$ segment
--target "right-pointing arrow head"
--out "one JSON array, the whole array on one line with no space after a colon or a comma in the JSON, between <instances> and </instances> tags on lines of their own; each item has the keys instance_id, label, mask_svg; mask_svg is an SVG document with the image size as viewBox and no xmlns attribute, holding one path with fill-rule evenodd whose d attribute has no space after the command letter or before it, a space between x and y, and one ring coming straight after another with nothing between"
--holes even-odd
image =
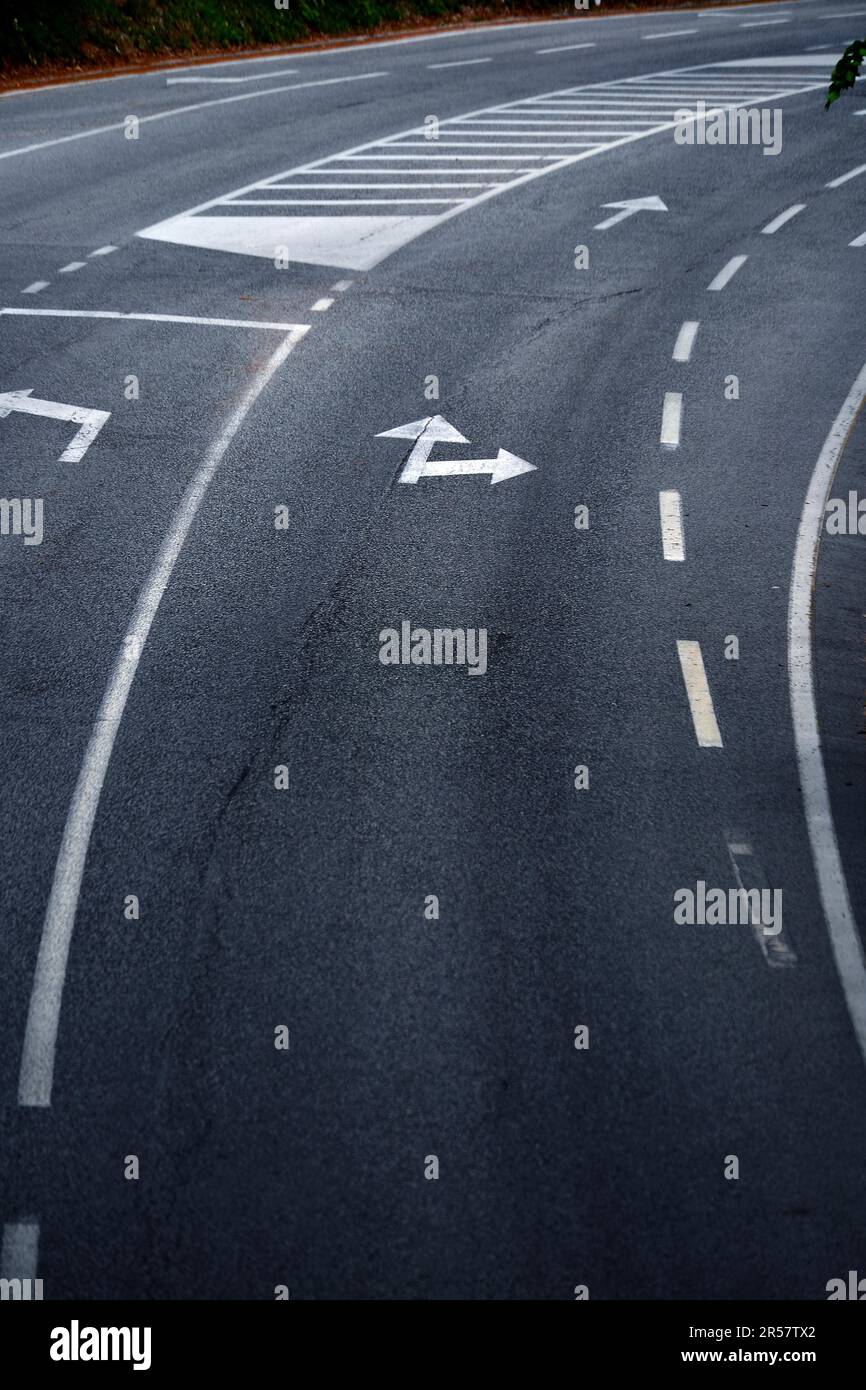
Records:
<instances>
[{"instance_id":1,"label":"right-pointing arrow head","mask_svg":"<svg viewBox=\"0 0 866 1390\"><path fill-rule=\"evenodd\" d=\"M495 484L527 472L536 470L536 466L517 456L507 450L500 448L491 470L491 484Z\"/></svg>"}]
</instances>

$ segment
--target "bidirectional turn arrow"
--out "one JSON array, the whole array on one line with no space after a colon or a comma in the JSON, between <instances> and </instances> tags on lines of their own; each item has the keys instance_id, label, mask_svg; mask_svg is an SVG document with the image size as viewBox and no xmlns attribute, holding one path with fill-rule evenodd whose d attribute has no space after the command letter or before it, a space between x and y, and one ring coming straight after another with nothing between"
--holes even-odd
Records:
<instances>
[{"instance_id":1,"label":"bidirectional turn arrow","mask_svg":"<svg viewBox=\"0 0 866 1390\"><path fill-rule=\"evenodd\" d=\"M413 485L423 476L457 476L490 474L491 485L530 471L535 471L536 467L505 449L499 448L496 458L431 460L429 456L436 442L470 443L466 438L440 415L415 421L380 433L376 437L405 438L414 440L415 444L400 475L399 482Z\"/></svg>"},{"instance_id":2,"label":"bidirectional turn arrow","mask_svg":"<svg viewBox=\"0 0 866 1390\"><path fill-rule=\"evenodd\" d=\"M629 199L618 202L611 202L601 206L608 208L617 208L623 210L596 225L594 230L604 230L643 210L666 211L670 210L658 196L653 195L645 197Z\"/></svg>"},{"instance_id":3,"label":"bidirectional turn arrow","mask_svg":"<svg viewBox=\"0 0 866 1390\"><path fill-rule=\"evenodd\" d=\"M68 446L59 457L59 462L77 462L81 460L95 437L110 417L110 413L99 409L79 407L32 397L32 387L0 394L0 418L4 418L14 411L52 418L79 424L79 429Z\"/></svg>"}]
</instances>

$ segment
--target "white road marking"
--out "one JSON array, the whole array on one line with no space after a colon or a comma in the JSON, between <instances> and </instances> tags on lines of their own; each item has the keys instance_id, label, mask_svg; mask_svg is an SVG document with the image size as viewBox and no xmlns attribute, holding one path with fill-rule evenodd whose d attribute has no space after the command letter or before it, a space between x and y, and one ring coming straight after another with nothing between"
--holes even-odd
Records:
<instances>
[{"instance_id":1,"label":"white road marking","mask_svg":"<svg viewBox=\"0 0 866 1390\"><path fill-rule=\"evenodd\" d=\"M685 551L682 515L681 494L673 489L659 492L660 521L664 558L669 561L685 561Z\"/></svg>"},{"instance_id":2,"label":"white road marking","mask_svg":"<svg viewBox=\"0 0 866 1390\"><path fill-rule=\"evenodd\" d=\"M866 245L866 232L864 232L849 243L849 246L854 247L860 247Z\"/></svg>"},{"instance_id":3,"label":"white road marking","mask_svg":"<svg viewBox=\"0 0 866 1390\"><path fill-rule=\"evenodd\" d=\"M110 244L100 247L89 253L89 258L105 256L119 249L116 246Z\"/></svg>"},{"instance_id":4,"label":"white road marking","mask_svg":"<svg viewBox=\"0 0 866 1390\"><path fill-rule=\"evenodd\" d=\"M82 261L73 261L60 268L58 272L60 274L65 274L73 272L84 267L86 263Z\"/></svg>"},{"instance_id":5,"label":"white road marking","mask_svg":"<svg viewBox=\"0 0 866 1390\"><path fill-rule=\"evenodd\" d=\"M34 1280L37 1276L38 1260L38 1247L40 1227L38 1220L31 1217L18 1222L6 1223L3 1230L2 1245L0 1249L0 1278L9 1279L25 1279Z\"/></svg>"},{"instance_id":6,"label":"white road marking","mask_svg":"<svg viewBox=\"0 0 866 1390\"><path fill-rule=\"evenodd\" d=\"M139 231L139 236L181 245L273 259L276 247L287 246L291 261L362 271L371 269L395 251L445 221L511 189L585 159L674 127L683 106L705 94L709 105L739 107L824 86L817 73L792 84L787 73L774 75L753 88L754 75L731 72L717 64L674 71L666 76L672 90L661 92L644 77L570 87L440 120L438 140L430 140L422 125L277 173L206 202ZM328 179L364 172L388 174L425 173L438 187L471 171L499 173L500 181L468 197L447 199L440 205L366 207L335 191L336 204L304 207L312 198L257 213L252 200L271 197L275 184L285 193L298 183L308 186L322 180L322 198L330 200ZM701 82L725 81L725 102L702 91ZM553 114L573 128L559 132L547 119ZM683 73L699 84L687 90L679 85ZM522 128L505 129L506 122Z\"/></svg>"},{"instance_id":7,"label":"white road marking","mask_svg":"<svg viewBox=\"0 0 866 1390\"><path fill-rule=\"evenodd\" d=\"M642 210L668 211L667 207L658 196L648 196L607 203L601 206L608 208L617 208L623 210L596 225L594 230L605 230L617 224Z\"/></svg>"},{"instance_id":8,"label":"white road marking","mask_svg":"<svg viewBox=\"0 0 866 1390\"><path fill-rule=\"evenodd\" d=\"M827 188L836 188L842 185L848 181L866 172L866 163L853 169L824 185Z\"/></svg>"},{"instance_id":9,"label":"white road marking","mask_svg":"<svg viewBox=\"0 0 866 1390\"><path fill-rule=\"evenodd\" d=\"M290 84L262 91L241 93L166 110L138 117L139 125L226 104L265 97L285 92L378 78L386 76L387 72L374 72L349 76ZM124 129L124 122L94 128L0 152L0 160L19 156L43 149Z\"/></svg>"},{"instance_id":10,"label":"white road marking","mask_svg":"<svg viewBox=\"0 0 866 1390\"><path fill-rule=\"evenodd\" d=\"M536 469L536 466L500 447L495 458L452 460L430 460L429 456L437 442L470 443L468 439L440 415L417 420L379 433L376 437L410 439L415 443L399 476L400 484L416 484L424 476L464 476L489 474L491 486Z\"/></svg>"},{"instance_id":11,"label":"white road marking","mask_svg":"<svg viewBox=\"0 0 866 1390\"><path fill-rule=\"evenodd\" d=\"M677 31L667 31L663 33L655 34L649 34L641 36L644 41L659 40L669 38L694 34L700 31L696 28Z\"/></svg>"},{"instance_id":12,"label":"white road marking","mask_svg":"<svg viewBox=\"0 0 866 1390\"><path fill-rule=\"evenodd\" d=\"M298 69L284 69L279 71L268 71L264 73L242 76L234 76L222 77L205 75L199 76L193 76L167 77L166 85L198 83L221 84L237 84L263 80L297 74Z\"/></svg>"},{"instance_id":13,"label":"white road marking","mask_svg":"<svg viewBox=\"0 0 866 1390\"><path fill-rule=\"evenodd\" d=\"M32 397L32 387L0 393L0 419L8 417L10 413L17 412L78 424L80 427L70 443L58 458L58 462L80 462L91 443L110 417L111 412L93 408L79 407L59 402Z\"/></svg>"},{"instance_id":14,"label":"white road marking","mask_svg":"<svg viewBox=\"0 0 866 1390\"><path fill-rule=\"evenodd\" d=\"M681 326L676 340L672 356L674 361L686 363L690 360L695 340L699 327L699 321L685 321Z\"/></svg>"},{"instance_id":15,"label":"white road marking","mask_svg":"<svg viewBox=\"0 0 866 1390\"><path fill-rule=\"evenodd\" d=\"M310 191L345 190L383 190L440 189L484 188L496 186L490 183L423 182L403 183L367 182L356 183L297 184L271 184L270 188L277 189ZM241 205L277 204L285 200L273 199L243 199Z\"/></svg>"},{"instance_id":16,"label":"white road marking","mask_svg":"<svg viewBox=\"0 0 866 1390\"><path fill-rule=\"evenodd\" d=\"M770 19L746 22L742 22L738 27L748 28L757 27L766 27L771 25L782 24L792 22L788 19L779 18L775 19Z\"/></svg>"},{"instance_id":17,"label":"white road marking","mask_svg":"<svg viewBox=\"0 0 866 1390\"><path fill-rule=\"evenodd\" d=\"M722 741L713 706L700 646L696 641L677 640L677 649L697 741L700 747L723 747Z\"/></svg>"},{"instance_id":18,"label":"white road marking","mask_svg":"<svg viewBox=\"0 0 866 1390\"><path fill-rule=\"evenodd\" d=\"M664 446L672 449L679 447L682 416L682 393L676 392L666 392L664 398L660 442Z\"/></svg>"},{"instance_id":19,"label":"white road marking","mask_svg":"<svg viewBox=\"0 0 866 1390\"><path fill-rule=\"evenodd\" d=\"M354 282L350 279L338 280L331 288L332 292L337 292L342 293L349 289Z\"/></svg>"},{"instance_id":20,"label":"white road marking","mask_svg":"<svg viewBox=\"0 0 866 1390\"><path fill-rule=\"evenodd\" d=\"M779 214L761 229L763 234L772 234L774 233L805 208L806 204L796 204Z\"/></svg>"},{"instance_id":21,"label":"white road marking","mask_svg":"<svg viewBox=\"0 0 866 1390\"><path fill-rule=\"evenodd\" d=\"M187 324L210 327L233 327L294 333L305 326L292 323L213 318L165 314L94 310L32 309L13 307L2 307L0 315L39 317L63 317L142 321L146 322Z\"/></svg>"},{"instance_id":22,"label":"white road marking","mask_svg":"<svg viewBox=\"0 0 866 1390\"><path fill-rule=\"evenodd\" d=\"M461 60L439 63L428 64L427 69L438 69L451 68L493 62L492 58L479 58L468 60Z\"/></svg>"},{"instance_id":23,"label":"white road marking","mask_svg":"<svg viewBox=\"0 0 866 1390\"><path fill-rule=\"evenodd\" d=\"M22 292L24 294L34 294L39 292L48 286L49 282L42 280L37 280L26 287Z\"/></svg>"},{"instance_id":24,"label":"white road marking","mask_svg":"<svg viewBox=\"0 0 866 1390\"><path fill-rule=\"evenodd\" d=\"M334 302L333 298L324 297L317 300L312 306L312 312L323 312L330 308Z\"/></svg>"},{"instance_id":25,"label":"white road marking","mask_svg":"<svg viewBox=\"0 0 866 1390\"><path fill-rule=\"evenodd\" d=\"M740 255L732 258L713 279L707 288L711 291L720 291L725 287L749 257L745 255Z\"/></svg>"},{"instance_id":26,"label":"white road marking","mask_svg":"<svg viewBox=\"0 0 866 1390\"><path fill-rule=\"evenodd\" d=\"M562 45L557 47L544 49L534 51L539 55L544 55L580 49L584 49L596 46L593 41L588 43L584 43L569 45Z\"/></svg>"},{"instance_id":27,"label":"white road marking","mask_svg":"<svg viewBox=\"0 0 866 1390\"><path fill-rule=\"evenodd\" d=\"M731 862L738 889L745 892L768 890L769 885L763 870L755 857L752 844L746 840L742 832L728 831L725 836ZM751 923L756 940L767 963L771 968L794 968L797 963L797 957L787 941L783 927L773 935L767 935L764 928L767 924L761 921L760 912L753 912Z\"/></svg>"},{"instance_id":28,"label":"white road marking","mask_svg":"<svg viewBox=\"0 0 866 1390\"><path fill-rule=\"evenodd\" d=\"M804 810L821 901L837 969L858 1044L866 1063L866 963L852 908L836 836L822 753L815 697L812 644L814 587L825 512L840 456L866 396L866 365L863 366L831 427L812 474L803 507L796 540L788 605L788 667L791 709Z\"/></svg>"},{"instance_id":29,"label":"white road marking","mask_svg":"<svg viewBox=\"0 0 866 1390\"><path fill-rule=\"evenodd\" d=\"M68 960L82 878L101 793L126 704L150 630L184 544L221 461L257 399L309 327L304 324L285 336L246 390L184 492L143 587L102 698L81 767L64 828L42 932L25 1033L19 1080L18 1102L21 1106L48 1107L51 1099L59 1022Z\"/></svg>"}]
</instances>

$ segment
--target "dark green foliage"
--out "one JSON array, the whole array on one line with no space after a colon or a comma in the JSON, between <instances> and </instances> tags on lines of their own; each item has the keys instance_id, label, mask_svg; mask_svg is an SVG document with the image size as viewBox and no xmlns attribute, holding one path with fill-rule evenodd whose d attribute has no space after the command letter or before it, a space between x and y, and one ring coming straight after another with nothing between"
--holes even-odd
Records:
<instances>
[{"instance_id":1,"label":"dark green foliage","mask_svg":"<svg viewBox=\"0 0 866 1390\"><path fill-rule=\"evenodd\" d=\"M831 104L837 100L843 91L853 87L866 54L866 40L853 41L845 50L842 56L834 68L830 82L825 109L829 108Z\"/></svg>"},{"instance_id":2,"label":"dark green foliage","mask_svg":"<svg viewBox=\"0 0 866 1390\"><path fill-rule=\"evenodd\" d=\"M74 64L106 62L119 56L141 56L220 48L247 47L385 28L408 19L431 20L459 16L462 10L504 18L523 12L575 13L568 0L483 0L473 5L467 0L290 0L288 9L277 9L272 0L143 0L6 0L0 24L0 67L12 69L48 63Z\"/></svg>"}]
</instances>

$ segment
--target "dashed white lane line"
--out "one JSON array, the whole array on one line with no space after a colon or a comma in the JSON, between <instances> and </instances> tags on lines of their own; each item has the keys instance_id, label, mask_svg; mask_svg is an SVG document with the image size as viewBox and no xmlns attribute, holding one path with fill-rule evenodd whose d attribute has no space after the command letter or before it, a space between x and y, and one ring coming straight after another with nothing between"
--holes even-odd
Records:
<instances>
[{"instance_id":1,"label":"dashed white lane line","mask_svg":"<svg viewBox=\"0 0 866 1390\"><path fill-rule=\"evenodd\" d=\"M22 290L22 294L34 294L39 292L48 286L49 282L42 280L38 280L33 282Z\"/></svg>"},{"instance_id":2,"label":"dashed white lane line","mask_svg":"<svg viewBox=\"0 0 866 1390\"><path fill-rule=\"evenodd\" d=\"M676 340L672 356L674 361L686 363L690 360L695 340L699 327L699 321L685 321L681 326Z\"/></svg>"},{"instance_id":3,"label":"dashed white lane line","mask_svg":"<svg viewBox=\"0 0 866 1390\"><path fill-rule=\"evenodd\" d=\"M350 279L338 280L331 288L332 292L342 293L349 289L354 282Z\"/></svg>"},{"instance_id":4,"label":"dashed white lane line","mask_svg":"<svg viewBox=\"0 0 866 1390\"><path fill-rule=\"evenodd\" d=\"M487 57L468 60L458 60L440 63L434 63L426 65L428 69L434 70L481 64L492 62L492 58Z\"/></svg>"},{"instance_id":5,"label":"dashed white lane line","mask_svg":"<svg viewBox=\"0 0 866 1390\"><path fill-rule=\"evenodd\" d=\"M569 45L564 45L535 51L537 55L544 55L589 48L597 46L592 42L584 43Z\"/></svg>"},{"instance_id":6,"label":"dashed white lane line","mask_svg":"<svg viewBox=\"0 0 866 1390\"><path fill-rule=\"evenodd\" d=\"M677 649L697 741L701 747L723 747L722 740L715 714L699 642L678 639Z\"/></svg>"},{"instance_id":7,"label":"dashed white lane line","mask_svg":"<svg viewBox=\"0 0 866 1390\"><path fill-rule=\"evenodd\" d=\"M770 19L746 22L742 22L738 27L746 28L759 27L765 27L773 25L784 24L790 22L790 19L780 18Z\"/></svg>"},{"instance_id":8,"label":"dashed white lane line","mask_svg":"<svg viewBox=\"0 0 866 1390\"><path fill-rule=\"evenodd\" d=\"M761 893L769 888L766 876L754 853L750 839L740 831L728 831L725 838L738 889L747 894ZM765 929L768 924L761 920L761 912L756 906L754 898L750 896L747 900L751 909L750 915L753 932L766 962L772 968L794 968L797 963L797 956L789 945L781 920L778 925L779 929L768 934Z\"/></svg>"},{"instance_id":9,"label":"dashed white lane line","mask_svg":"<svg viewBox=\"0 0 866 1390\"><path fill-rule=\"evenodd\" d=\"M185 490L142 589L108 681L83 760L69 810L58 855L41 938L26 1027L19 1078L18 1100L21 1106L48 1107L51 1103L56 1047L67 963L84 869L101 794L115 742L142 653L162 599L186 539L222 459L257 399L309 327L304 324L285 336L248 387Z\"/></svg>"},{"instance_id":10,"label":"dashed white lane line","mask_svg":"<svg viewBox=\"0 0 866 1390\"><path fill-rule=\"evenodd\" d=\"M34 309L19 307L2 307L0 315L39 317L82 318L141 321L145 322L186 324L210 327L233 327L294 333L300 330L307 331L306 326L291 323L234 319L212 318L166 314L100 310Z\"/></svg>"},{"instance_id":11,"label":"dashed white lane line","mask_svg":"<svg viewBox=\"0 0 866 1390\"><path fill-rule=\"evenodd\" d=\"M84 267L86 263L82 261L72 261L59 269L58 274L66 274L74 272Z\"/></svg>"},{"instance_id":12,"label":"dashed white lane line","mask_svg":"<svg viewBox=\"0 0 866 1390\"><path fill-rule=\"evenodd\" d=\"M311 312L323 312L329 309L334 304L334 298L324 297L317 300L311 307Z\"/></svg>"},{"instance_id":13,"label":"dashed white lane line","mask_svg":"<svg viewBox=\"0 0 866 1390\"><path fill-rule=\"evenodd\" d=\"M836 188L841 186L848 181L866 172L866 164L858 166L824 185L827 188Z\"/></svg>"},{"instance_id":14,"label":"dashed white lane line","mask_svg":"<svg viewBox=\"0 0 866 1390\"><path fill-rule=\"evenodd\" d=\"M138 117L139 125L235 102L257 99L286 92L379 78L386 76L387 72L382 71L285 85L260 91L247 92L173 108ZM0 160L19 156L43 149L124 129L124 123L120 122L76 132L71 134L0 152Z\"/></svg>"},{"instance_id":15,"label":"dashed white lane line","mask_svg":"<svg viewBox=\"0 0 866 1390\"><path fill-rule=\"evenodd\" d=\"M33 1217L4 1225L0 1255L0 1278L9 1279L36 1279L38 1263L39 1222Z\"/></svg>"},{"instance_id":16,"label":"dashed white lane line","mask_svg":"<svg viewBox=\"0 0 866 1390\"><path fill-rule=\"evenodd\" d=\"M713 279L707 287L709 291L719 291L723 289L747 260L747 255L739 255L732 258Z\"/></svg>"},{"instance_id":17,"label":"dashed white lane line","mask_svg":"<svg viewBox=\"0 0 866 1390\"><path fill-rule=\"evenodd\" d=\"M664 396L660 442L664 446L672 449L679 447L682 418L682 393L674 392L666 392Z\"/></svg>"},{"instance_id":18,"label":"dashed white lane line","mask_svg":"<svg viewBox=\"0 0 866 1390\"><path fill-rule=\"evenodd\" d=\"M685 561L685 552L681 497L680 492L673 490L666 490L659 493L660 521L664 559L670 561Z\"/></svg>"},{"instance_id":19,"label":"dashed white lane line","mask_svg":"<svg viewBox=\"0 0 866 1390\"><path fill-rule=\"evenodd\" d=\"M864 232L849 243L849 246L854 247L860 247L866 245L866 232Z\"/></svg>"},{"instance_id":20,"label":"dashed white lane line","mask_svg":"<svg viewBox=\"0 0 866 1390\"><path fill-rule=\"evenodd\" d=\"M641 36L644 41L660 40L675 37L695 34L700 31L696 28L692 28L678 31L667 31L663 33L655 34L649 34Z\"/></svg>"},{"instance_id":21,"label":"dashed white lane line","mask_svg":"<svg viewBox=\"0 0 866 1390\"><path fill-rule=\"evenodd\" d=\"M114 245L108 244L107 245L100 247L89 253L89 258L105 256L119 249Z\"/></svg>"},{"instance_id":22,"label":"dashed white lane line","mask_svg":"<svg viewBox=\"0 0 866 1390\"><path fill-rule=\"evenodd\" d=\"M836 836L823 759L815 698L812 642L814 587L821 535L826 507L841 453L866 396L866 369L864 365L831 427L810 479L797 534L788 604L788 668L791 710L804 810L821 901L837 969L856 1037L866 1063L866 960L852 909Z\"/></svg>"},{"instance_id":23,"label":"dashed white lane line","mask_svg":"<svg viewBox=\"0 0 866 1390\"><path fill-rule=\"evenodd\" d=\"M761 229L763 234L773 234L784 225L805 208L806 204L796 204L779 214Z\"/></svg>"}]
</instances>

